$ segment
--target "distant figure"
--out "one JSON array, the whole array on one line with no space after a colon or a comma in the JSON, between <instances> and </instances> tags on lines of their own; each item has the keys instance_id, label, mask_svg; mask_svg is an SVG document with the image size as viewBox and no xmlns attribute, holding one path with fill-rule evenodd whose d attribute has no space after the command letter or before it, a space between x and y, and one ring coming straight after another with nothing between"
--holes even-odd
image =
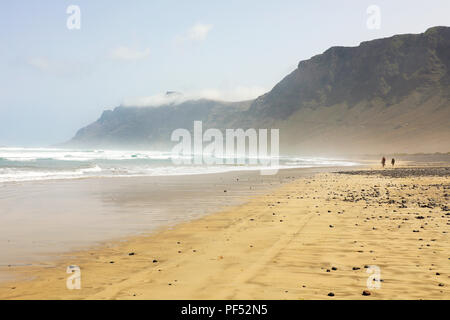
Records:
<instances>
[{"instance_id":1,"label":"distant figure","mask_svg":"<svg viewBox=\"0 0 450 320\"><path fill-rule=\"evenodd\" d=\"M396 166L395 165L395 160L393 157L391 161L392 167Z\"/></svg>"},{"instance_id":2,"label":"distant figure","mask_svg":"<svg viewBox=\"0 0 450 320\"><path fill-rule=\"evenodd\" d=\"M382 167L384 168L386 164L386 159L384 156L381 161Z\"/></svg>"}]
</instances>

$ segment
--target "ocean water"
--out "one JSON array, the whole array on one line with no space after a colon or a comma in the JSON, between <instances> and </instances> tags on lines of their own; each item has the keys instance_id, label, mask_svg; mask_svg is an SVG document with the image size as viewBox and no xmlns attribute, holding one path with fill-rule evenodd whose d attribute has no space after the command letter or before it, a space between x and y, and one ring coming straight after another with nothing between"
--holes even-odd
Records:
<instances>
[{"instance_id":1,"label":"ocean water","mask_svg":"<svg viewBox=\"0 0 450 320\"><path fill-rule=\"evenodd\" d=\"M240 170L257 170L268 169L267 165L254 164L250 165L248 158L245 165L231 164L197 165L175 165L171 152L148 151L89 150L60 149L52 148L0 148L0 183L11 182L32 181L62 179L73 179L99 177L163 176L174 175L182 175L216 173ZM301 168L335 166L348 166L357 165L357 163L340 159L333 159L314 157L301 157L279 156L277 160L276 168L280 169L287 168ZM177 160L188 160L194 158L190 156L179 156Z\"/></svg>"}]
</instances>

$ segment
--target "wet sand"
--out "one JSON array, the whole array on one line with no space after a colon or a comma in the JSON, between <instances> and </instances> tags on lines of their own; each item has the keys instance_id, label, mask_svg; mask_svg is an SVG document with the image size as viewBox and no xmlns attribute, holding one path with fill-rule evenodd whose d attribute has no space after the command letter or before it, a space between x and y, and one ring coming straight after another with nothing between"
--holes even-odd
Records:
<instances>
[{"instance_id":1,"label":"wet sand","mask_svg":"<svg viewBox=\"0 0 450 320\"><path fill-rule=\"evenodd\" d=\"M0 298L5 299L450 299L450 227L449 208L450 179L447 167L410 168L394 170L360 170L351 174L325 172L292 180L274 189L248 198L248 202L236 206L224 208L221 212L209 215L146 235L137 236L95 248L63 255L53 265L46 268L35 266L15 270L33 281L21 281L7 282L0 286ZM81 267L82 290L67 290L66 285L66 269L69 264ZM369 271L379 270L381 275L368 285Z\"/></svg>"},{"instance_id":2,"label":"wet sand","mask_svg":"<svg viewBox=\"0 0 450 320\"><path fill-rule=\"evenodd\" d=\"M201 217L209 213L220 211L229 206L235 206L245 202L254 195L262 194L268 190L299 177L329 170L333 168L310 168L304 169L284 170L273 176L261 176L258 171L244 171L215 174L180 176L122 178L105 178L12 183L0 184L0 281L11 278L13 271L35 266L52 266L55 256L60 253L75 251L142 233L152 232L160 228Z\"/></svg>"}]
</instances>

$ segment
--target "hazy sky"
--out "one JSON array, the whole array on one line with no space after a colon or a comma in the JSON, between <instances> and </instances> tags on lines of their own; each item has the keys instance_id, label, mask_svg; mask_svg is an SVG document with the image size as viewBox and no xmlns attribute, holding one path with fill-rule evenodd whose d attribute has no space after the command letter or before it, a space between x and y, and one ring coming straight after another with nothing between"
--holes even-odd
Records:
<instances>
[{"instance_id":1,"label":"hazy sky","mask_svg":"<svg viewBox=\"0 0 450 320\"><path fill-rule=\"evenodd\" d=\"M235 100L253 98L271 88L286 75L295 69L298 62L320 53L335 45L354 46L364 41L400 33L419 33L434 25L450 25L450 0L408 1L346 0L338 1L271 1L257 0L159 1L153 0L131 1L73 0L8 1L4 0L0 4L0 145L42 146L67 140L81 127L95 121L103 110L122 104L146 104L158 101L158 94L170 90L180 91L189 95ZM81 11L80 29L68 30L67 20L71 15L66 12L69 5L78 5ZM367 10L370 5L377 5L381 11L380 29L367 28L368 15Z\"/></svg>"}]
</instances>

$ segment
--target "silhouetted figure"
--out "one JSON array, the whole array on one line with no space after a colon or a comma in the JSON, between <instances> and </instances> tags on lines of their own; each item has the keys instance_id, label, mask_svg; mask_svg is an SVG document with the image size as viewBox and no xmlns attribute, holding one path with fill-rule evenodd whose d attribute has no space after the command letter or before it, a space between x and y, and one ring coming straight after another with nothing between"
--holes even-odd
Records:
<instances>
[{"instance_id":1,"label":"silhouetted figure","mask_svg":"<svg viewBox=\"0 0 450 320\"><path fill-rule=\"evenodd\" d=\"M393 157L391 161L392 167L396 166L395 165L395 160Z\"/></svg>"},{"instance_id":2,"label":"silhouetted figure","mask_svg":"<svg viewBox=\"0 0 450 320\"><path fill-rule=\"evenodd\" d=\"M382 167L384 168L386 164L386 159L384 156L381 161Z\"/></svg>"}]
</instances>

